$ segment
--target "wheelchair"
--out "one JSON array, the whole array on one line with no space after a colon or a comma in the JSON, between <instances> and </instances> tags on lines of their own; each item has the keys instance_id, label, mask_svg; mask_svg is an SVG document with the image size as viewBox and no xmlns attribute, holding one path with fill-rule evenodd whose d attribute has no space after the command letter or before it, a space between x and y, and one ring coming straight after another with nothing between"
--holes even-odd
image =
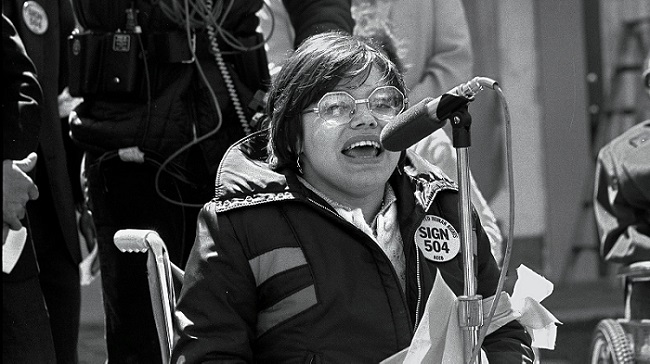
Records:
<instances>
[{"instance_id":1,"label":"wheelchair","mask_svg":"<svg viewBox=\"0 0 650 364\"><path fill-rule=\"evenodd\" d=\"M616 273L624 280L625 290L625 317L616 319L607 318L600 321L594 331L591 342L591 364L650 364L650 319L643 319L636 317L634 313L630 312L630 290L633 285L643 282L650 284L650 261L642 261L623 267Z\"/></svg>"}]
</instances>

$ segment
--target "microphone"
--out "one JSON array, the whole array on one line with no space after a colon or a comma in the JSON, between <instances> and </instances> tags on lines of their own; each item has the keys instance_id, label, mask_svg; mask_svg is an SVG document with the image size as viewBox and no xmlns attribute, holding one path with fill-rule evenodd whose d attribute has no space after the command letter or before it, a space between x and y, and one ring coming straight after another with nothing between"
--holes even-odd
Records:
<instances>
[{"instance_id":1,"label":"microphone","mask_svg":"<svg viewBox=\"0 0 650 364\"><path fill-rule=\"evenodd\" d=\"M476 77L471 80L455 87L437 98L426 98L394 118L381 132L380 139L384 148L390 151L403 151L443 126L448 118L461 107L474 100L474 95L486 87L494 89L498 85L496 81L483 77Z\"/></svg>"}]
</instances>

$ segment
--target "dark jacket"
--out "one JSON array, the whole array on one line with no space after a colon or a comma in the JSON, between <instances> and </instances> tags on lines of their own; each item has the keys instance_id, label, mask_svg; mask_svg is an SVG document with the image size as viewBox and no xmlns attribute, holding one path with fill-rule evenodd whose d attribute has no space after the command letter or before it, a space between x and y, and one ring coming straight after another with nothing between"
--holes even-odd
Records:
<instances>
[{"instance_id":1,"label":"dark jacket","mask_svg":"<svg viewBox=\"0 0 650 364\"><path fill-rule=\"evenodd\" d=\"M131 73L138 84L146 84L138 95L128 95L100 93L84 96L84 102L71 120L71 132L75 141L86 149L102 152L137 146L148 156L161 161L197 138L205 137L200 146L207 170L214 176L218 163L226 149L234 142L245 135L245 129L235 113L230 91L225 83L214 56L214 47L205 28L196 28L196 61L185 64L165 51L171 47L188 52L185 27L170 20L170 1L135 1L141 33L137 38L141 40L146 56L146 67ZM246 117L250 119L254 113L254 95L258 90L265 91L269 84L268 64L263 46L247 52L237 51L223 37L217 36L216 41ZM350 14L350 0L284 0L297 33L296 43L320 31L338 29L351 33L354 24ZM125 14L132 1L122 0L99 1L93 0L74 0L79 21L85 30L97 34L125 29ZM262 6L262 0L236 0L226 15L220 14L219 21L223 20L222 30L247 46L262 45L256 29L259 23L256 13ZM158 41L168 36L175 41L160 47ZM215 108L213 94L206 86L207 79L221 110ZM187 155L177 158L174 162L185 166ZM215 9L217 4L228 5L229 1L213 1ZM109 62L113 53L109 52L102 57ZM119 64L120 71L127 65ZM184 60L192 59L190 54Z\"/></svg>"},{"instance_id":2,"label":"dark jacket","mask_svg":"<svg viewBox=\"0 0 650 364\"><path fill-rule=\"evenodd\" d=\"M404 293L392 264L377 244L363 232L337 214L331 206L299 182L292 172L275 173L264 162L246 157L246 143L235 145L224 158L217 176L216 197L204 207L199 217L196 240L186 268L184 284L176 310L183 332L174 351L174 360L185 357L186 363L213 362L228 359L239 361L267 363L377 363L409 345L439 269L450 288L459 296L463 291L463 274L461 253L443 264L428 260L414 243L423 219L432 215L443 218L459 229L457 210L458 195L455 185L417 156L409 154L389 181L397 198L398 223L403 241L406 261L406 288ZM529 337L519 323L511 322L487 337L484 343L491 363L522 363L522 357L532 357ZM491 253L488 239L474 214L474 224L478 238L478 293L487 298L495 293L499 272Z\"/></svg>"},{"instance_id":3,"label":"dark jacket","mask_svg":"<svg viewBox=\"0 0 650 364\"><path fill-rule=\"evenodd\" d=\"M650 120L646 120L628 130L610 142L601 149L598 156L595 181L594 210L600 236L600 246L601 254L606 261L627 264L650 260Z\"/></svg>"},{"instance_id":4,"label":"dark jacket","mask_svg":"<svg viewBox=\"0 0 650 364\"><path fill-rule=\"evenodd\" d=\"M36 77L36 70L33 63L27 55L24 46L13 25L3 12L2 21L2 77L3 81L2 94L3 151L3 160L20 160L26 158L30 152L35 151L38 143L38 135L41 124L41 117L39 104L42 100L42 92ZM28 242L14 268L10 274L3 274L3 281L20 281L38 276L38 270L33 246L31 242L31 236L28 236Z\"/></svg>"}]
</instances>

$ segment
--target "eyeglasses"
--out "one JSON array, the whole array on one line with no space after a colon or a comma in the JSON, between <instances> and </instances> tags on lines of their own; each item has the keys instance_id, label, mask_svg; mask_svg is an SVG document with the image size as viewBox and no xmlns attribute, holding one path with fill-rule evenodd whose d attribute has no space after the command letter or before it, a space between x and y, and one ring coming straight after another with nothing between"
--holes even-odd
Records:
<instances>
[{"instance_id":1,"label":"eyeglasses","mask_svg":"<svg viewBox=\"0 0 650 364\"><path fill-rule=\"evenodd\" d=\"M317 107L306 110L302 113L309 113L313 112L319 115L319 117L327 121L332 121L340 125L348 123L352 120L352 116L356 112L357 104L365 104L373 116L384 121L389 121L403 111L407 105L407 100L402 92L397 88L393 86L380 86L373 90L366 99L356 99L351 95L344 91L327 92L320 100Z\"/></svg>"}]
</instances>

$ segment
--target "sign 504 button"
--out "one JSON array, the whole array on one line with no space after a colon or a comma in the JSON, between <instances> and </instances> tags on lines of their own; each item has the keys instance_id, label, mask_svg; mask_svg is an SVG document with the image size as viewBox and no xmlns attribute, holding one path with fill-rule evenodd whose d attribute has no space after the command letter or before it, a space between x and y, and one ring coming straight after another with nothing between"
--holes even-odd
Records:
<instances>
[{"instance_id":1,"label":"sign 504 button","mask_svg":"<svg viewBox=\"0 0 650 364\"><path fill-rule=\"evenodd\" d=\"M460 241L459 234L449 222L435 215L426 215L416 231L414 240L426 259L438 262L447 262L454 258L460 250Z\"/></svg>"}]
</instances>

